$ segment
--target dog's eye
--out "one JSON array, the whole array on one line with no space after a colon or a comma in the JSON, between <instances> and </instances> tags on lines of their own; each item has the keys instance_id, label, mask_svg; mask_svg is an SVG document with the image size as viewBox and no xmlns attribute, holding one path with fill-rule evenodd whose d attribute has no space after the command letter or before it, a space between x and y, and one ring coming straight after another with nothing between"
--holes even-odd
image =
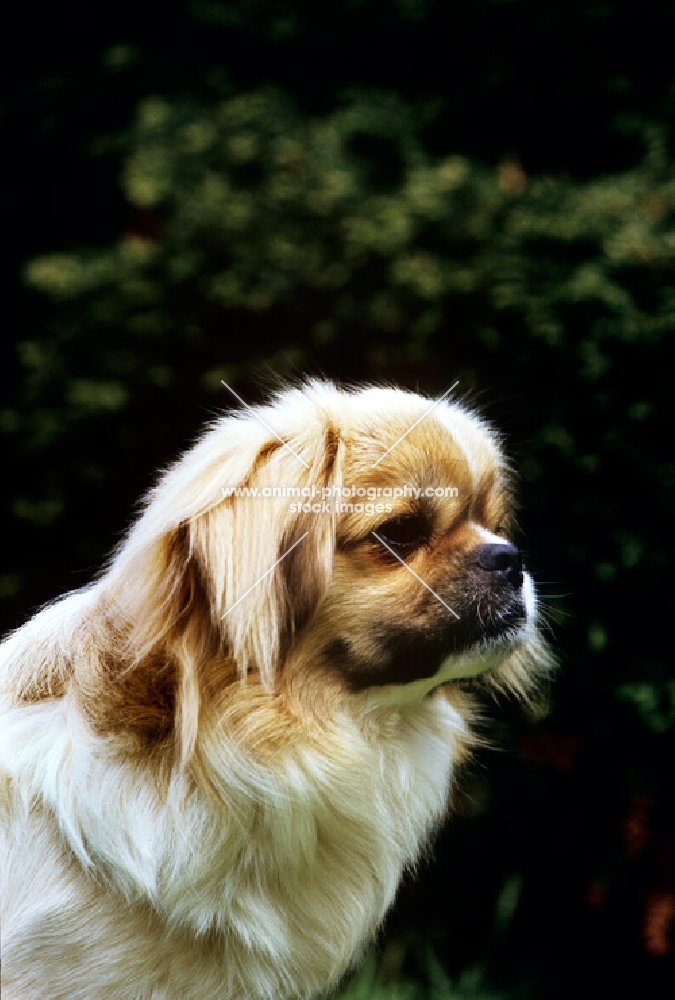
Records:
<instances>
[{"instance_id":1,"label":"dog's eye","mask_svg":"<svg viewBox=\"0 0 675 1000\"><path fill-rule=\"evenodd\" d=\"M410 548L421 544L427 540L429 535L429 529L426 519L421 515L406 515L393 518L379 527L373 534L377 538L381 538L385 543L393 548Z\"/></svg>"}]
</instances>

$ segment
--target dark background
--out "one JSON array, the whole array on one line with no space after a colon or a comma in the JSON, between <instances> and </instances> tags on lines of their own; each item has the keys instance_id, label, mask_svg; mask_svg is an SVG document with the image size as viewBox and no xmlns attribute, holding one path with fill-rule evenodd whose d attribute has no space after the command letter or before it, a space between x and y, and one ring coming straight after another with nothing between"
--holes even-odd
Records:
<instances>
[{"instance_id":1,"label":"dark background","mask_svg":"<svg viewBox=\"0 0 675 1000\"><path fill-rule=\"evenodd\" d=\"M403 891L382 940L344 996L394 998L653 996L672 986L675 927L675 832L672 779L675 717L675 682L671 665L671 538L674 483L672 378L665 348L675 326L674 9L672 3L483 0L461 6L433 0L339 0L335 3L183 0L154 6L103 1L22 7L9 37L2 100L4 130L1 195L6 256L1 425L4 445L2 627L13 628L45 600L86 582L127 525L136 498L210 415L230 405L221 378L252 403L281 375L323 374L345 382L385 379L435 394L453 383L503 429L520 474L522 544L543 596L561 669L540 712L501 705L488 732L496 749L484 750L460 782L455 819L440 836L434 858Z\"/></svg>"}]
</instances>

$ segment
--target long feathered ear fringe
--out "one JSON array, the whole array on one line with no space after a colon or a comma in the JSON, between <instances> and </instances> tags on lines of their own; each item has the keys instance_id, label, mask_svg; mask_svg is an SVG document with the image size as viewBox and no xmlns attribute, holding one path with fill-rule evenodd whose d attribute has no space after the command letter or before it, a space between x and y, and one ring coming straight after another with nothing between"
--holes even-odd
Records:
<instances>
[{"instance_id":1,"label":"long feathered ear fringe","mask_svg":"<svg viewBox=\"0 0 675 1000\"><path fill-rule=\"evenodd\" d=\"M170 696L159 695L154 699L166 706L173 704L180 756L184 763L191 757L198 729L200 673L216 658L232 660L242 680L255 671L266 690L272 690L279 661L295 633L317 608L330 584L335 528L334 496L324 508L325 491L341 486L344 444L340 397L330 386L316 385L286 392L266 408L221 418L161 479L148 496L142 514L118 550L102 580L109 644L115 645L118 664L117 698L148 698L140 677L152 672L174 686ZM233 496L234 489L250 491L248 496ZM126 705L121 714L134 718Z\"/></svg>"},{"instance_id":2,"label":"long feathered ear fringe","mask_svg":"<svg viewBox=\"0 0 675 1000\"><path fill-rule=\"evenodd\" d=\"M241 681L254 672L266 690L273 690L277 667L296 632L315 612L330 584L335 536L335 490L340 487L344 452L344 436L339 414L318 395L296 390L281 397L280 403L261 412L265 421L280 437L271 436L251 464L248 475L238 485L249 494L224 496L222 502L191 523L194 552L209 583L211 606L221 624L226 645L236 663ZM225 465L223 479L230 473Z\"/></svg>"}]
</instances>

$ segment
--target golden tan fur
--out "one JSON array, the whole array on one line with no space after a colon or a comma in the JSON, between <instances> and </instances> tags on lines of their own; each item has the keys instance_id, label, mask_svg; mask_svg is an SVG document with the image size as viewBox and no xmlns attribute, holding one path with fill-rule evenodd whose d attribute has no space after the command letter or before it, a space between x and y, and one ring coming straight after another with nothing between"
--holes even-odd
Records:
<instances>
[{"instance_id":1,"label":"golden tan fur","mask_svg":"<svg viewBox=\"0 0 675 1000\"><path fill-rule=\"evenodd\" d=\"M394 389L339 390L327 383L314 383L282 393L266 407L221 418L161 477L128 535L96 583L49 606L4 642L0 655L0 784L3 999L12 1000L277 1000L313 997L337 982L371 939L395 896L397 886L445 815L453 770L470 745L471 702L453 680L487 671L495 684L525 694L549 661L536 632L534 595L529 578L504 594L475 562L480 546L501 544L510 513L509 477L496 435L465 409L444 402L429 413L430 401ZM456 500L395 498L391 513L290 511L288 499L226 497L223 486L270 487L289 483L299 487L390 487L398 483L455 485ZM426 526L398 562L372 534L393 520ZM445 606L452 599L464 611L455 627Z\"/></svg>"}]
</instances>

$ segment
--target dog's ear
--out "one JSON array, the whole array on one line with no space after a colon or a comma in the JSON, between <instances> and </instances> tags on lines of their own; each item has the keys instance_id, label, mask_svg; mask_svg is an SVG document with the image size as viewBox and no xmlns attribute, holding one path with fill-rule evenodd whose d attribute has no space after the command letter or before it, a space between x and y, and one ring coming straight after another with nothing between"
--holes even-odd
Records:
<instances>
[{"instance_id":1,"label":"dog's ear","mask_svg":"<svg viewBox=\"0 0 675 1000\"><path fill-rule=\"evenodd\" d=\"M105 700L91 696L91 704L106 701L115 720L126 719L130 728L162 730L164 723L177 726L181 759L190 758L197 734L201 676L216 660L242 680L254 672L267 690L272 690L277 669L295 633L311 617L326 593L331 578L335 531L335 489L340 487L344 438L336 419L306 391L296 390L256 414L240 414L221 419L162 477L146 499L143 512L120 547L101 582L105 638L99 642L108 652L110 689Z\"/></svg>"},{"instance_id":2,"label":"dog's ear","mask_svg":"<svg viewBox=\"0 0 675 1000\"><path fill-rule=\"evenodd\" d=\"M291 427L281 440L271 437L258 451L245 477L233 489L233 477L223 465L223 480L228 479L221 501L190 523L193 549L208 585L212 610L241 678L255 672L266 689L272 690L278 666L298 630L311 618L325 595L331 579L335 534L335 492L340 488L344 439L336 425L314 418L300 427Z\"/></svg>"}]
</instances>

